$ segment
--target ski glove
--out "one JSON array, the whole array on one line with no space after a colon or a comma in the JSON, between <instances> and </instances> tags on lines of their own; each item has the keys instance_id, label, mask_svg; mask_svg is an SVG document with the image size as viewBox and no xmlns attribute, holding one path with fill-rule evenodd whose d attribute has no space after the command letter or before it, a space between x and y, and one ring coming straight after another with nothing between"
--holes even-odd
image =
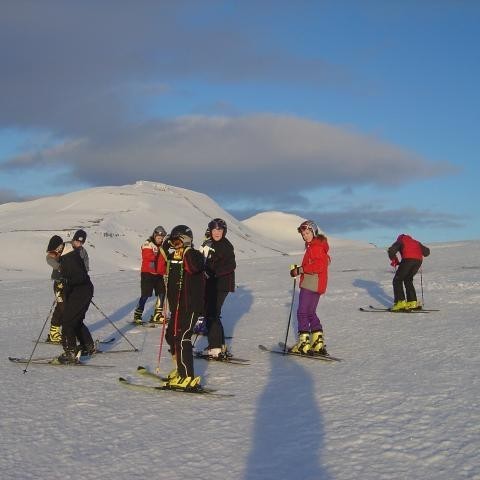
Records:
<instances>
[{"instance_id":1,"label":"ski glove","mask_svg":"<svg viewBox=\"0 0 480 480\"><path fill-rule=\"evenodd\" d=\"M391 259L390 265L395 268L396 267L399 265L399 262L397 257L393 257L395 258Z\"/></svg>"},{"instance_id":2,"label":"ski glove","mask_svg":"<svg viewBox=\"0 0 480 480\"><path fill-rule=\"evenodd\" d=\"M184 247L191 247L192 243L192 242L191 238L186 235L180 235L178 238L182 243Z\"/></svg>"},{"instance_id":3,"label":"ski glove","mask_svg":"<svg viewBox=\"0 0 480 480\"><path fill-rule=\"evenodd\" d=\"M292 277L296 277L303 273L303 267L301 266L293 266L295 267L290 270L290 276Z\"/></svg>"}]
</instances>

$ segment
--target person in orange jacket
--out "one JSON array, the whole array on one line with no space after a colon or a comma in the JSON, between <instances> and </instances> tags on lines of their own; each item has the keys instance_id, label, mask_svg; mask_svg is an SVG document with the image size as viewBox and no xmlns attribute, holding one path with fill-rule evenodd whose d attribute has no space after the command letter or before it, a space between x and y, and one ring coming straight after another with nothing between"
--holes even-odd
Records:
<instances>
[{"instance_id":1,"label":"person in orange jacket","mask_svg":"<svg viewBox=\"0 0 480 480\"><path fill-rule=\"evenodd\" d=\"M394 305L391 307L391 311L403 311L422 308L421 304L417 301L416 291L413 282L414 277L420 269L424 258L430 254L430 250L420 242L409 235L401 234L393 244L388 249L388 256L393 267L397 267L395 275L393 279ZM397 254L400 254L401 259L399 260Z\"/></svg>"},{"instance_id":2,"label":"person in orange jacket","mask_svg":"<svg viewBox=\"0 0 480 480\"><path fill-rule=\"evenodd\" d=\"M142 244L141 251L142 255L141 274L141 295L137 306L135 310L133 323L139 324L143 324L142 318L145 305L149 297L155 292L156 300L154 311L149 321L150 323L155 324L164 323L165 319L163 309L166 291L164 280L164 276L166 273L166 254L162 247L162 244L166 235L166 231L163 226L158 226L154 230L151 236Z\"/></svg>"},{"instance_id":3,"label":"person in orange jacket","mask_svg":"<svg viewBox=\"0 0 480 480\"><path fill-rule=\"evenodd\" d=\"M328 270L330 262L328 238L320 233L317 225L312 220L307 220L300 225L297 230L301 234L305 244L305 252L301 266L294 266L289 273L293 277L300 276L300 286L299 302L297 311L298 331L298 339L296 344L288 350L294 353L311 354L327 354L324 336L323 327L316 313L317 306L321 295L325 293L328 281Z\"/></svg>"}]
</instances>

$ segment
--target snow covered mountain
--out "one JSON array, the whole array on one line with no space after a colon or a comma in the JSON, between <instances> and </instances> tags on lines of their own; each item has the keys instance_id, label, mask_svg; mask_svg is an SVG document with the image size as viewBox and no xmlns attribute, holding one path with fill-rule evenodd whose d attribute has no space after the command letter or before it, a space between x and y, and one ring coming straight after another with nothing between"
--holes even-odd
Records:
<instances>
[{"instance_id":1,"label":"snow covered mountain","mask_svg":"<svg viewBox=\"0 0 480 480\"><path fill-rule=\"evenodd\" d=\"M303 244L296 230L302 219L296 216L277 212L261 214L243 222L239 221L225 211L207 195L178 187L146 181L139 181L132 185L116 187L99 187L25 202L0 205L0 242L2 250L0 257L0 278L29 278L44 277L47 271L44 259L46 246L50 237L58 233L66 242L71 238L79 227L87 231L87 247L92 258L93 274L140 269L140 245L152 232L157 225L163 225L168 232L177 224L185 224L191 227L194 233L194 244L201 245L208 222L217 216L227 220L229 240L234 244L237 258L257 258L282 255L303 250ZM355 245L355 241L343 243ZM333 240L333 245L342 243Z\"/></svg>"},{"instance_id":2,"label":"snow covered mountain","mask_svg":"<svg viewBox=\"0 0 480 480\"><path fill-rule=\"evenodd\" d=\"M270 212L263 212L243 221L242 223L258 234L273 239L278 242L287 247L289 252L303 251L303 243L297 231L298 226L307 219L293 214L282 212L272 211ZM327 233L322 231L321 226L319 226L319 230L327 236L330 246L337 247L351 247L358 248L360 247L371 248L372 244L365 244L361 242L331 237Z\"/></svg>"}]
</instances>

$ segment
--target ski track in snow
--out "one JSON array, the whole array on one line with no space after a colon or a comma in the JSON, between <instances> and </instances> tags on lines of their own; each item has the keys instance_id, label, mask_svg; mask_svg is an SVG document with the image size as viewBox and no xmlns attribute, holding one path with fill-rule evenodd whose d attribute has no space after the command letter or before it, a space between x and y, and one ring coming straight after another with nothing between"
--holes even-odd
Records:
<instances>
[{"instance_id":1,"label":"ski track in snow","mask_svg":"<svg viewBox=\"0 0 480 480\"><path fill-rule=\"evenodd\" d=\"M129 376L140 382L155 382L135 374L137 364L156 366L160 329L136 329L128 325L139 294L139 272L94 275L95 302L142 352L94 357L91 363L115 365L110 369L68 368L31 365L24 375L23 366L8 362L7 355L29 356L53 300L47 271L44 280L2 281L0 327L2 389L0 399L0 469L4 480L100 478L104 480L219 478L254 480L277 479L433 479L437 480L480 479L479 334L480 270L459 268L466 257L479 258L480 242L453 249L434 248L423 269L425 306L441 308L440 313L404 315L358 313L359 305L385 305L392 300L391 277L383 250L337 250L333 252L329 288L317 311L324 325L329 351L345 360L341 363L329 364L268 354L257 349L259 342L271 347L285 338L293 282L288 275L289 266L301 257L280 257L239 261L236 293L228 297L224 310L225 331L235 337L230 342L233 353L251 360L251 366L233 366L197 360L194 367L207 386L237 395L228 400L163 392L153 393L130 390L118 384L118 376ZM118 333L92 305L85 319L95 337L105 338ZM59 353L59 348L39 344L36 356ZM172 368L165 346L160 366L164 373ZM293 314L289 342L293 340L296 321ZM129 348L121 338L112 348ZM145 314L149 315L154 303L150 298ZM200 337L196 347L203 348L207 341ZM415 283L420 297L419 277Z\"/></svg>"}]
</instances>

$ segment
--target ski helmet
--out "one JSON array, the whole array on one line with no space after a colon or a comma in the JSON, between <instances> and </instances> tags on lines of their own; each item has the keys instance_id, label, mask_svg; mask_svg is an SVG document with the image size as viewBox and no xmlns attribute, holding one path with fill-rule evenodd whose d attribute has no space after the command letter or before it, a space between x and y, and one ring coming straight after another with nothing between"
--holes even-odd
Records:
<instances>
[{"instance_id":1,"label":"ski helmet","mask_svg":"<svg viewBox=\"0 0 480 480\"><path fill-rule=\"evenodd\" d=\"M314 236L318 236L319 232L318 226L317 225L314 221L310 220L305 220L307 221L302 222L300 226L297 229L298 232L301 233L306 230L310 230L313 234Z\"/></svg>"},{"instance_id":2,"label":"ski helmet","mask_svg":"<svg viewBox=\"0 0 480 480\"><path fill-rule=\"evenodd\" d=\"M153 237L156 235L160 235L164 237L168 234L163 226L156 226L154 230L152 235Z\"/></svg>"},{"instance_id":3,"label":"ski helmet","mask_svg":"<svg viewBox=\"0 0 480 480\"><path fill-rule=\"evenodd\" d=\"M211 220L208 225L208 231L210 232L214 229L222 229L223 231L223 236L225 236L227 232L227 226L226 221L220 218L216 218L212 220Z\"/></svg>"},{"instance_id":4,"label":"ski helmet","mask_svg":"<svg viewBox=\"0 0 480 480\"><path fill-rule=\"evenodd\" d=\"M85 231L81 229L76 231L72 239L72 241L79 241L83 243L86 241L87 235Z\"/></svg>"},{"instance_id":5,"label":"ski helmet","mask_svg":"<svg viewBox=\"0 0 480 480\"><path fill-rule=\"evenodd\" d=\"M193 233L189 226L183 225L177 225L177 226L173 228L170 234L170 239L173 240L183 235L185 235L191 239L193 242Z\"/></svg>"}]
</instances>

